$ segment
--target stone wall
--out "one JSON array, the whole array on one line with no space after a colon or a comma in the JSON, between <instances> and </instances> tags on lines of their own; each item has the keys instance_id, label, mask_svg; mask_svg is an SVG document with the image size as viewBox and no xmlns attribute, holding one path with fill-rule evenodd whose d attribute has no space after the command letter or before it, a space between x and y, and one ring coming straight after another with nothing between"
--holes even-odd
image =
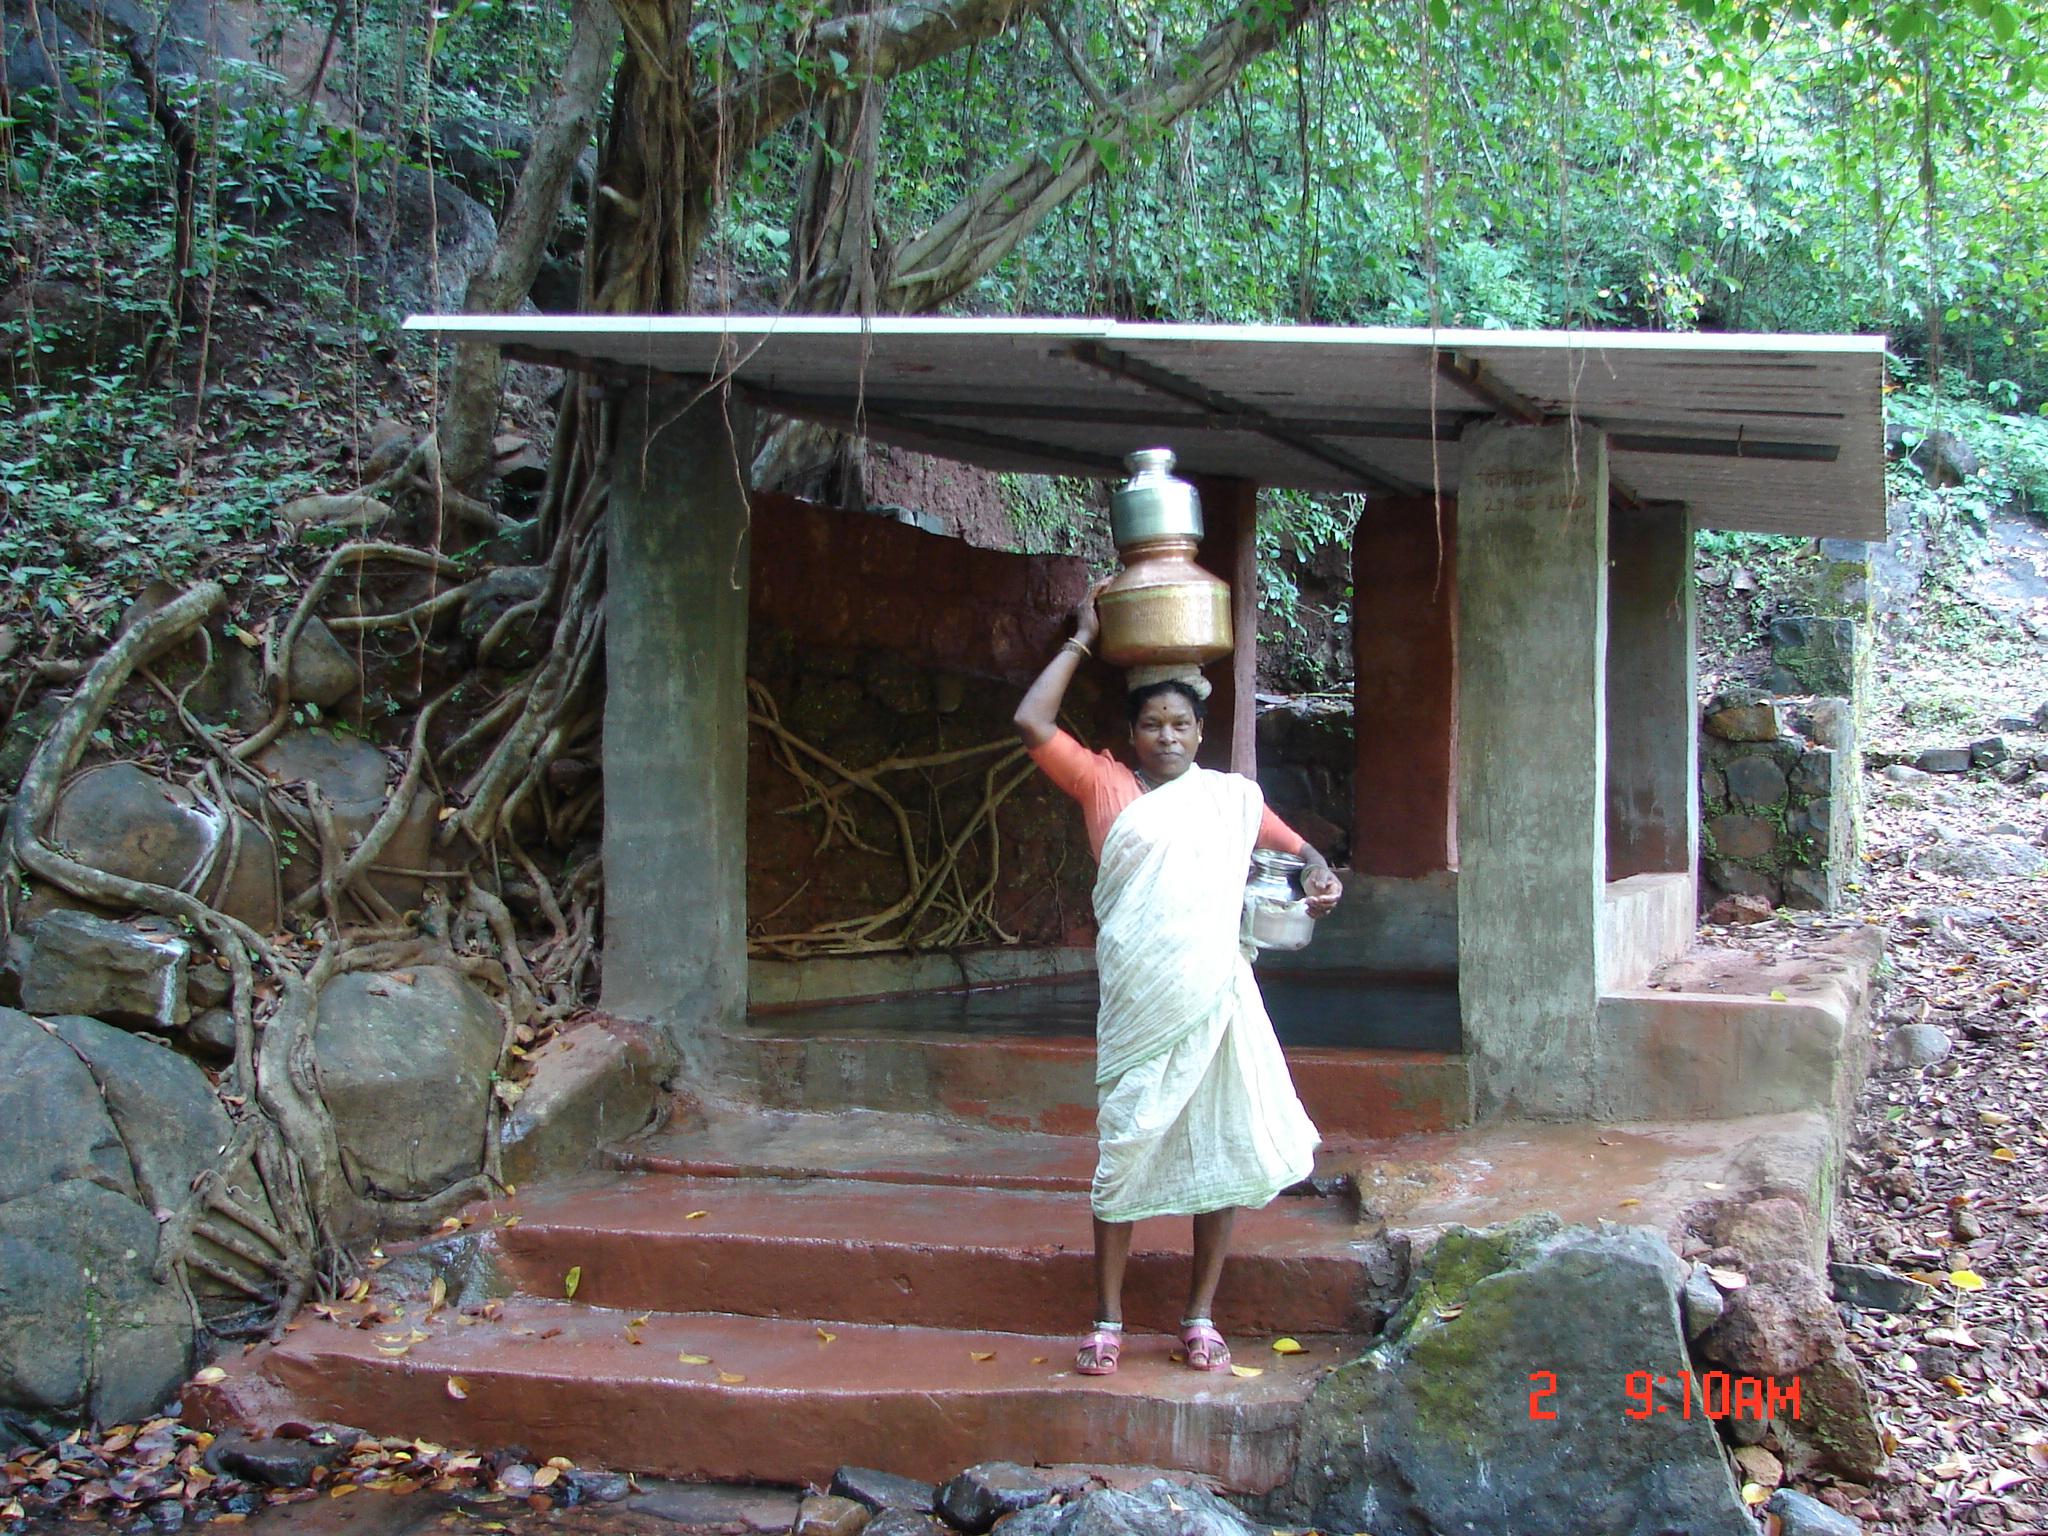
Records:
<instances>
[{"instance_id":1,"label":"stone wall","mask_svg":"<svg viewBox=\"0 0 2048 1536\"><path fill-rule=\"evenodd\" d=\"M1854 864L1853 801L1856 758L1853 718L1847 700L1828 698L1775 698L1748 688L1719 693L1704 706L1700 759L1702 811L1702 903L1709 906L1724 896L1753 896L1772 904L1812 910L1835 910Z\"/></svg>"},{"instance_id":2,"label":"stone wall","mask_svg":"<svg viewBox=\"0 0 2048 1536\"><path fill-rule=\"evenodd\" d=\"M947 882L931 914L908 930L910 943L957 947L944 935L946 908L986 891L985 915L958 943L1052 946L1092 943L1093 864L1077 809L1017 753L1011 716L1024 689L1067 633L1066 615L1087 587L1085 560L994 552L873 514L847 513L777 497L759 497L754 506L753 600L748 665L756 711L772 711L789 734L848 771L960 753L950 761L889 769L875 778L888 799L855 786L835 796L849 820L835 827L764 728L750 730L747 813L749 934L755 954L802 956L819 948L787 940L887 910L911 889L903 841L926 866L969 825L986 796L1016 781L995 813L995 838L973 831L962 845L957 879ZM1122 732L1116 674L1092 664L1083 668L1067 698L1070 724L1092 746L1110 746ZM839 771L798 749L795 761L825 784L844 783ZM901 935L902 924L890 922L877 935Z\"/></svg>"}]
</instances>

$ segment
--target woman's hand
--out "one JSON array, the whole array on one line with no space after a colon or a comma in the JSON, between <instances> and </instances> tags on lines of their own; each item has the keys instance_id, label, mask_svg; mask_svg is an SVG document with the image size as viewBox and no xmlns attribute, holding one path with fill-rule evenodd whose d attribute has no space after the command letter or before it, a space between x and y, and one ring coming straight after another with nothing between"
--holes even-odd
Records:
<instances>
[{"instance_id":1,"label":"woman's hand","mask_svg":"<svg viewBox=\"0 0 2048 1536\"><path fill-rule=\"evenodd\" d=\"M1093 583L1072 611L1075 627L1074 638L1083 644L1092 648L1099 632L1099 618L1096 602L1098 595L1108 585L1110 578L1104 578Z\"/></svg>"},{"instance_id":2,"label":"woman's hand","mask_svg":"<svg viewBox=\"0 0 2048 1536\"><path fill-rule=\"evenodd\" d=\"M1327 863L1319 862L1310 865L1302 871L1301 882L1310 915L1319 919L1334 909L1342 895L1342 884Z\"/></svg>"}]
</instances>

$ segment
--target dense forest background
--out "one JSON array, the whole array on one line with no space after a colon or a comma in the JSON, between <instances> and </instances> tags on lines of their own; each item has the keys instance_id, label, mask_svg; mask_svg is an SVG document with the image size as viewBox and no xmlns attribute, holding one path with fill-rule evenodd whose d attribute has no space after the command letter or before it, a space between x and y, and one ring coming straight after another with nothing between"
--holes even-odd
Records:
<instances>
[{"instance_id":1,"label":"dense forest background","mask_svg":"<svg viewBox=\"0 0 2048 1536\"><path fill-rule=\"evenodd\" d=\"M6 0L0 95L0 340L9 390L0 433L0 594L77 643L107 630L120 593L154 577L261 565L272 511L296 493L343 488L372 456L377 421L441 427L450 489L478 489L496 430L550 431L545 380L517 378L503 400L489 359L445 364L393 327L408 308L505 307L1106 314L1140 319L1888 332L1896 354L1896 419L1913 434L1967 417L2003 497L2041 495L2048 279L2040 12L2005 2L1693 3L1115 4L972 0L868 10L801 0L566 5L538 0ZM1353 511L1274 498L1269 554L1300 553L1341 536ZM1037 485L1011 488L1021 536L1057 543L1073 504ZM833 489L818 446L780 442L762 478ZM498 528L504 508L463 499L449 544ZM1284 606L1292 583L1278 561L1268 595Z\"/></svg>"}]
</instances>

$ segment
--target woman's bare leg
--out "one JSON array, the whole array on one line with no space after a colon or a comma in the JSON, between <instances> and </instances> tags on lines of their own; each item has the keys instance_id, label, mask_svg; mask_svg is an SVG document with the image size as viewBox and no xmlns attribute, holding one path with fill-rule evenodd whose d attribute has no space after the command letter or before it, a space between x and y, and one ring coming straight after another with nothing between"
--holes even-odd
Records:
<instances>
[{"instance_id":1,"label":"woman's bare leg","mask_svg":"<svg viewBox=\"0 0 2048 1536\"><path fill-rule=\"evenodd\" d=\"M1106 1221L1098 1217L1094 1219L1094 1253L1097 1301L1095 1317L1097 1322L1122 1323L1122 1287L1134 1229L1134 1223Z\"/></svg>"},{"instance_id":2,"label":"woman's bare leg","mask_svg":"<svg viewBox=\"0 0 2048 1536\"><path fill-rule=\"evenodd\" d=\"M1233 1207L1193 1216L1193 1263L1187 1305L1183 1315L1184 1320L1213 1318L1214 1301L1227 1254L1236 1211Z\"/></svg>"}]
</instances>

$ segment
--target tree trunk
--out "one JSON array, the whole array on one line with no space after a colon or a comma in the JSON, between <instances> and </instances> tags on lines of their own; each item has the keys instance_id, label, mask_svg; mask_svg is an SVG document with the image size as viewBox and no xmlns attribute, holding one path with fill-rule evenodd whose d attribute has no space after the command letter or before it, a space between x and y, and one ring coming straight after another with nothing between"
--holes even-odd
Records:
<instances>
[{"instance_id":1,"label":"tree trunk","mask_svg":"<svg viewBox=\"0 0 2048 1536\"><path fill-rule=\"evenodd\" d=\"M487 262L471 278L464 297L464 313L506 313L517 309L532 287L580 156L592 135L622 28L609 0L577 0L573 14L571 43L556 96L503 215L497 241ZM440 429L443 474L458 488L469 487L489 469L500 401L501 361L496 346L463 341L456 346Z\"/></svg>"}]
</instances>

